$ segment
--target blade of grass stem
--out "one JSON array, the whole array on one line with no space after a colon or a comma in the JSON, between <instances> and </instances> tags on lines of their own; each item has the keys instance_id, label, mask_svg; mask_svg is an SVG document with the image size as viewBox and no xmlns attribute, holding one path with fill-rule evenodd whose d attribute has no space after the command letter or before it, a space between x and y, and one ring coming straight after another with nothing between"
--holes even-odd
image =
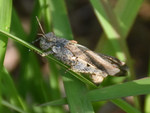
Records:
<instances>
[{"instance_id":1,"label":"blade of grass stem","mask_svg":"<svg viewBox=\"0 0 150 113\"><path fill-rule=\"evenodd\" d=\"M124 61L126 61L130 69L131 70L133 70L133 66L131 62L129 62L131 58L130 57L126 44L125 40L123 40L123 34L120 28L121 28L121 26L119 22L119 20L115 14L110 4L108 4L110 3L103 0L97 1L99 0L91 0L91 4L93 5L94 9L99 21L101 24L108 39L109 39L113 46L117 54L116 54L118 58ZM135 75L134 71L131 71L131 75L135 77Z\"/></svg>"},{"instance_id":2,"label":"blade of grass stem","mask_svg":"<svg viewBox=\"0 0 150 113\"><path fill-rule=\"evenodd\" d=\"M138 95L149 94L150 92L150 90L146 90L150 87L149 79L150 80L149 76L148 78L141 79L133 81L120 84L116 85L109 86L101 89L97 89L89 91L88 94L90 98L90 99L92 102L97 101L109 100L112 99L125 97ZM67 104L67 101L66 103L65 98L57 100L59 101L63 101L57 105L61 104ZM55 99L54 103L57 101ZM52 103L51 101L51 105L53 105ZM56 105L58 104L55 104Z\"/></svg>"},{"instance_id":3,"label":"blade of grass stem","mask_svg":"<svg viewBox=\"0 0 150 113\"><path fill-rule=\"evenodd\" d=\"M50 60L49 61L50 71L51 69L49 76L49 81L51 93L51 100L53 100L57 99L61 97L60 94L61 96L59 85L59 75L58 77L59 73L59 70L56 65L56 63L55 63ZM44 3L41 2L41 6L44 6L42 13L44 19L45 29L46 32L50 32L52 29L51 23L52 24L51 20L50 11L50 7L48 7L49 5L49 0L45 0ZM63 112L63 111L62 107L57 108L59 107L55 108L54 107L53 111L58 112ZM39 0L41 1L42 1L43 0Z\"/></svg>"},{"instance_id":4,"label":"blade of grass stem","mask_svg":"<svg viewBox=\"0 0 150 113\"><path fill-rule=\"evenodd\" d=\"M3 100L2 99L2 104L7 107L12 109L21 113L29 113L27 112L26 112L19 108Z\"/></svg>"},{"instance_id":5,"label":"blade of grass stem","mask_svg":"<svg viewBox=\"0 0 150 113\"><path fill-rule=\"evenodd\" d=\"M123 36L123 38L127 38L127 36L131 27L132 26L135 19L142 4L143 0L137 0L139 1L135 0L120 0L122 1L118 1L114 9L115 14L116 14L120 21L121 27L122 31L121 29ZM134 4L134 9L133 7ZM131 13L128 13L129 12Z\"/></svg>"},{"instance_id":6,"label":"blade of grass stem","mask_svg":"<svg viewBox=\"0 0 150 113\"><path fill-rule=\"evenodd\" d=\"M132 106L123 100L121 99L114 99L110 101L116 104L114 105L116 105L125 111L125 112L130 113L142 113L136 109Z\"/></svg>"},{"instance_id":7,"label":"blade of grass stem","mask_svg":"<svg viewBox=\"0 0 150 113\"><path fill-rule=\"evenodd\" d=\"M5 31L8 32L9 32L10 28L11 17L12 7L12 0L0 0L0 29ZM0 87L1 85L1 79L2 73L1 73L2 71L4 59L5 54L7 46L7 42L8 38L2 35L0 35ZM1 89L0 91L0 113L1 111Z\"/></svg>"},{"instance_id":8,"label":"blade of grass stem","mask_svg":"<svg viewBox=\"0 0 150 113\"><path fill-rule=\"evenodd\" d=\"M27 74L28 72L28 66L29 66L32 64L28 61L30 61L30 59L34 59L36 58L31 55L32 58L29 59L30 56L30 53L28 49L26 48L24 48L20 51L21 55L21 64L19 74L20 75L22 76L19 76L18 81L19 81L18 86L19 91L22 97L24 98L26 97L26 93L29 92L26 90L30 89L29 83L30 84L32 84L32 81L28 81L29 77ZM39 4L38 0L35 0L32 13L31 16L31 21L30 19L31 25L31 29L29 35L25 38L27 42L32 42L36 36L38 28L38 24L36 18L36 16L39 16L40 12ZM37 70L35 71L40 73L40 70ZM35 75L31 75L31 77L29 78L31 78ZM23 86L24 88L24 89L22 88ZM36 85L35 83L34 85ZM27 87L24 87L25 86Z\"/></svg>"},{"instance_id":9,"label":"blade of grass stem","mask_svg":"<svg viewBox=\"0 0 150 113\"><path fill-rule=\"evenodd\" d=\"M36 106L54 106L57 105L55 106L59 105L63 105L68 104L67 99L68 98L62 98L60 99L59 99L45 103L38 105Z\"/></svg>"},{"instance_id":10,"label":"blade of grass stem","mask_svg":"<svg viewBox=\"0 0 150 113\"><path fill-rule=\"evenodd\" d=\"M4 89L6 90L2 92L6 94L3 94L10 99L9 100L13 103L12 104L26 111L28 111L28 109L26 103L24 102L23 101L19 95L13 82L12 79L6 69L3 67L2 74L3 75L2 78L3 83L2 87L6 87Z\"/></svg>"},{"instance_id":11,"label":"blade of grass stem","mask_svg":"<svg viewBox=\"0 0 150 113\"><path fill-rule=\"evenodd\" d=\"M93 6L95 9L96 14L106 34L108 39L109 39L113 46L115 50L118 54L116 54L119 58L120 59L124 61L126 60L128 66L130 70L130 74L132 79L136 79L135 74L133 66L133 63L131 62L131 58L124 39L125 39L124 37L126 36L125 33L122 32L123 30L122 26L120 25L125 22L122 22L120 21L118 15L115 14L108 1L100 0L102 1L95 0L91 0L91 2ZM135 98L135 103L136 107L140 109L140 107L139 102L137 98ZM141 5L141 1L139 1L137 6L138 6L136 9L138 9L140 3ZM134 18L132 18L133 20L128 21L131 23L134 19ZM124 9L129 11L129 9L128 8ZM136 4L136 1L133 2L131 2ZM137 10L133 12L136 13L137 13ZM135 17L135 13L134 15L132 17ZM119 10L121 10L120 8ZM125 12L124 10L123 12ZM129 27L129 25L127 26ZM129 30L129 28L127 29Z\"/></svg>"},{"instance_id":12,"label":"blade of grass stem","mask_svg":"<svg viewBox=\"0 0 150 113\"><path fill-rule=\"evenodd\" d=\"M130 96L139 95L146 94L150 93L150 90L146 90L150 87L149 79L150 81L150 78L144 78L142 79L133 81L120 84L116 85L111 85L113 86L106 87L102 89L96 89L89 92L89 95L91 99L91 101L96 101L105 100L109 98L110 99L118 98L123 97Z\"/></svg>"},{"instance_id":13,"label":"blade of grass stem","mask_svg":"<svg viewBox=\"0 0 150 113\"><path fill-rule=\"evenodd\" d=\"M150 111L150 106L149 108L150 104L150 94L148 94L147 96L146 94L145 101L145 105L144 103L145 107L144 109L145 113L149 113ZM150 57L149 59L149 69L148 67L149 71L148 69L149 73L148 71L148 77L150 77Z\"/></svg>"}]
</instances>

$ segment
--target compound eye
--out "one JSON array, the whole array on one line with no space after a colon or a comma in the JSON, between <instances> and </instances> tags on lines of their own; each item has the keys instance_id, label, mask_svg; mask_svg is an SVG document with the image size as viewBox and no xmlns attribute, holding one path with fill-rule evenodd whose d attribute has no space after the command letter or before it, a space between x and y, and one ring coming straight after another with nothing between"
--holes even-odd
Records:
<instances>
[{"instance_id":1,"label":"compound eye","mask_svg":"<svg viewBox=\"0 0 150 113\"><path fill-rule=\"evenodd\" d=\"M52 41L55 42L56 42L56 38L52 38Z\"/></svg>"},{"instance_id":2,"label":"compound eye","mask_svg":"<svg viewBox=\"0 0 150 113\"><path fill-rule=\"evenodd\" d=\"M61 51L61 50L60 46L53 46L52 49L53 52L56 53L60 53Z\"/></svg>"}]
</instances>

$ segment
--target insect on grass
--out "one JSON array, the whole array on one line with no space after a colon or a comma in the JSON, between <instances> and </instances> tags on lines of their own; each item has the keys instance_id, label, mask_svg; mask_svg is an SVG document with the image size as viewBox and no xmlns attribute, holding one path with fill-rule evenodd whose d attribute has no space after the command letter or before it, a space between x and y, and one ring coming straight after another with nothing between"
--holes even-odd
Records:
<instances>
[{"instance_id":1,"label":"insect on grass","mask_svg":"<svg viewBox=\"0 0 150 113\"><path fill-rule=\"evenodd\" d=\"M60 38L54 35L52 32L45 34L39 21L37 17L37 20L41 29L42 33L43 34L37 34L43 36L31 43L33 43L40 40L40 48L45 52L39 55L43 56L43 57L48 55L51 54L56 58L62 62L70 67L69 69L75 72L89 74L94 84L99 85L103 80L105 78L109 75L114 76L123 76L127 74L128 69L127 65L123 62L114 57L98 53L92 51L86 47L77 43L76 41L72 40L71 41L63 38Z\"/></svg>"}]
</instances>

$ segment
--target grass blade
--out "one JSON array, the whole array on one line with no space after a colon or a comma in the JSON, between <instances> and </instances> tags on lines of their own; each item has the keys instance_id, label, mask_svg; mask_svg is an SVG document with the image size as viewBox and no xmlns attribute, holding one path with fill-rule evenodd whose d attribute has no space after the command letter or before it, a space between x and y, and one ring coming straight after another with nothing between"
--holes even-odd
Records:
<instances>
[{"instance_id":1,"label":"grass blade","mask_svg":"<svg viewBox=\"0 0 150 113\"><path fill-rule=\"evenodd\" d=\"M144 109L145 113L149 113L150 111L150 106L149 108L150 104L150 94L148 94L147 96L146 94L145 101L145 108ZM150 77L150 57L149 59L149 66L148 70L149 68L148 77Z\"/></svg>"},{"instance_id":2,"label":"grass blade","mask_svg":"<svg viewBox=\"0 0 150 113\"><path fill-rule=\"evenodd\" d=\"M14 83L13 83L12 79L6 69L3 67L2 74L3 75L2 78L3 84L2 82L3 95L7 97L8 101L9 99L11 103L16 106L21 108L22 109L26 111L28 111L25 101L24 103L23 101L18 93Z\"/></svg>"},{"instance_id":3,"label":"grass blade","mask_svg":"<svg viewBox=\"0 0 150 113\"><path fill-rule=\"evenodd\" d=\"M49 102L38 105L39 106L49 106L62 105L69 104L67 102L67 98L64 98L60 99Z\"/></svg>"},{"instance_id":4,"label":"grass blade","mask_svg":"<svg viewBox=\"0 0 150 113\"><path fill-rule=\"evenodd\" d=\"M119 107L125 111L125 112L130 113L142 113L129 104L121 99L114 99L110 101L112 102Z\"/></svg>"},{"instance_id":5,"label":"grass blade","mask_svg":"<svg viewBox=\"0 0 150 113\"><path fill-rule=\"evenodd\" d=\"M12 109L21 113L29 113L27 112L26 112L19 108L13 105L12 105L9 103L3 100L2 103L3 105L7 107Z\"/></svg>"},{"instance_id":6,"label":"grass blade","mask_svg":"<svg viewBox=\"0 0 150 113\"><path fill-rule=\"evenodd\" d=\"M127 35L128 32L134 19L135 19L135 15L136 15L139 8L142 2L142 0L138 1L138 4L137 4L135 9L132 14L129 14L131 20L127 20L126 22L125 18L121 18L123 17L125 17L121 15L125 13L125 16L128 14L126 13L130 11L128 10L132 10L131 5L128 3L136 4L136 1L132 1L132 3L130 0L122 1L124 0L118 2L120 3L116 4L118 5L116 9L117 15L113 10L113 8L111 8L111 6L108 1L103 0L97 1L99 0L91 0L91 3L95 9L95 12L98 18L98 19L102 26L106 35L109 40L110 43L107 43L107 45L112 44L113 47L116 53L116 56L120 59L127 62L127 64L130 70L130 74L132 79L136 79L135 74L132 62L126 43L126 41L124 40ZM130 8L124 7L118 8L121 3L125 3ZM138 100L136 97L135 99L135 103L138 109L139 107L140 109ZM124 30L122 29L126 29L125 32L123 32ZM104 43L106 47L106 45L103 41L102 43ZM122 25L124 22L124 26ZM117 10L118 10L120 11L117 12ZM119 12L123 11L122 12L122 13ZM128 27L129 28L124 28L127 27ZM131 15L133 16L130 16ZM127 23L127 26L126 25Z\"/></svg>"},{"instance_id":7,"label":"grass blade","mask_svg":"<svg viewBox=\"0 0 150 113\"><path fill-rule=\"evenodd\" d=\"M122 84L115 85L103 88L104 89L99 89L93 90L89 92L89 95L91 99L91 101L98 101L117 98L129 96L132 96L146 94L150 93L150 90L146 90L150 87L150 78L143 78L145 79L136 80L131 82L127 82Z\"/></svg>"},{"instance_id":8,"label":"grass blade","mask_svg":"<svg viewBox=\"0 0 150 113\"><path fill-rule=\"evenodd\" d=\"M10 28L11 17L12 7L12 0L0 0L0 29L5 31L8 32L9 32ZM0 35L0 87L1 85L1 81L2 71L4 59L5 54L7 46L7 42L8 38L2 35ZM0 97L0 111L1 109L1 95ZM0 96L1 94L1 89L0 91Z\"/></svg>"}]
</instances>

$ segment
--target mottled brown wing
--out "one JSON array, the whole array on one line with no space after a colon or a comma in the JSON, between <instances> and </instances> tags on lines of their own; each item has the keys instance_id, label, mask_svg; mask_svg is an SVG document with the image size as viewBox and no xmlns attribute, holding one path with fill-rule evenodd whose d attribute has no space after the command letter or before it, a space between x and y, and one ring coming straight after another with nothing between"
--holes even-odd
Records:
<instances>
[{"instance_id":1,"label":"mottled brown wing","mask_svg":"<svg viewBox=\"0 0 150 113\"><path fill-rule=\"evenodd\" d=\"M96 53L85 47L81 45L77 44L76 45L77 47L86 54L86 55L95 66L98 66L96 67L104 71L108 74L114 76L122 76L126 75L128 69L127 65L123 62L117 59L117 58L102 54L98 53Z\"/></svg>"},{"instance_id":2,"label":"mottled brown wing","mask_svg":"<svg viewBox=\"0 0 150 113\"><path fill-rule=\"evenodd\" d=\"M75 45L77 44L71 43L67 45L64 46L71 51L74 55L76 57L81 59L94 66L96 66L89 60L91 59L87 56L86 55L85 53L84 55L84 51L83 51L79 48L77 48L79 47Z\"/></svg>"}]
</instances>

